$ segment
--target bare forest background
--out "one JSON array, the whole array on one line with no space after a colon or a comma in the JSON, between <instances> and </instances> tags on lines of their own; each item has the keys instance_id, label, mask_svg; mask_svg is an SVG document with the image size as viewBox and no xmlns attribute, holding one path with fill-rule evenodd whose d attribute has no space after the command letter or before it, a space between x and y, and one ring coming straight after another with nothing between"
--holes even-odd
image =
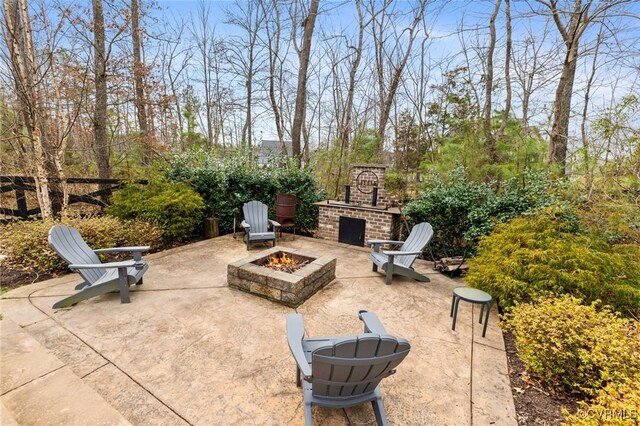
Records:
<instances>
[{"instance_id":1,"label":"bare forest background","mask_svg":"<svg viewBox=\"0 0 640 426\"><path fill-rule=\"evenodd\" d=\"M449 171L457 164L466 166L476 180L498 182L529 169L546 169L559 176L567 175L576 181L586 197L625 193L636 205L640 197L640 6L634 1L545 0L443 1L378 1L262 0L227 2L154 2L146 0L36 1L3 0L0 58L0 126L2 175L34 175L37 196L44 218L65 209L69 197L64 177L142 178L150 165L170 152L206 149L222 157L235 150L254 157L265 139L277 140L283 152L314 168L319 183L333 198L340 193L349 165L356 162L389 163L389 189L399 197L413 195L426 175Z\"/></svg>"}]
</instances>

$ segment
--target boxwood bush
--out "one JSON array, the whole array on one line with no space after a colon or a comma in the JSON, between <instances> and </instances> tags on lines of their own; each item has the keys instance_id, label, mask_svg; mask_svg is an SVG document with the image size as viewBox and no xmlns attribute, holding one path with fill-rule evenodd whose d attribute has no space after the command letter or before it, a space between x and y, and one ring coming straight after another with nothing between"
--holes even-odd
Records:
<instances>
[{"instance_id":1,"label":"boxwood bush","mask_svg":"<svg viewBox=\"0 0 640 426\"><path fill-rule=\"evenodd\" d=\"M525 171L522 176L506 181L501 188L496 188L496 183L475 182L467 179L467 170L459 165L444 179L434 175L430 179L421 195L415 200L407 204L403 210L404 214L409 216L413 224L425 221L431 223L434 229L434 237L429 247L436 258L459 255L473 255L479 237L488 234L496 224L504 222L511 218L541 206L549 205L557 200L554 194L555 184L547 179L543 172Z\"/></svg>"},{"instance_id":2,"label":"boxwood bush","mask_svg":"<svg viewBox=\"0 0 640 426\"><path fill-rule=\"evenodd\" d=\"M517 302L528 302L549 294L570 294L590 302L599 300L625 315L638 317L640 313L640 247L636 244L611 244L598 233L584 228L575 213L569 208L560 205L539 210L497 226L491 234L483 238L479 245L477 256L469 261L470 271L466 278L468 284L488 292L499 299L501 306L508 307Z\"/></svg>"},{"instance_id":3,"label":"boxwood bush","mask_svg":"<svg viewBox=\"0 0 640 426\"><path fill-rule=\"evenodd\" d=\"M624 319L606 309L598 310L597 303L582 305L579 299L565 295L556 298L552 297L541 299L534 303L518 304L505 316L505 328L513 333L519 356L524 363L529 374L551 388L556 390L594 395L603 387L611 383L620 384L633 377L640 377L640 332L637 321Z\"/></svg>"},{"instance_id":4,"label":"boxwood bush","mask_svg":"<svg viewBox=\"0 0 640 426\"><path fill-rule=\"evenodd\" d=\"M313 229L317 226L318 210L314 203L325 198L324 192L317 189L311 168L304 166L299 169L294 162L285 160L273 160L262 166L248 156L241 153L230 153L222 159L208 150L193 150L171 156L168 161L166 176L170 181L186 183L201 195L205 203L207 214L220 218L220 229L224 234L232 231L235 216L238 226L242 218L242 205L254 199L269 205L271 217L275 217L275 200L277 192L295 194L298 199L296 222L298 227L307 230Z\"/></svg>"},{"instance_id":5,"label":"boxwood bush","mask_svg":"<svg viewBox=\"0 0 640 426\"><path fill-rule=\"evenodd\" d=\"M60 222L48 221L26 221L14 222L0 227L0 243L3 252L7 257L4 264L17 269L33 270L44 273L68 272L67 264L48 245L48 232L51 227ZM160 246L162 238L162 231L154 225L139 220L125 221L112 217L103 216L87 218L64 218L61 223L76 228L90 247L97 249L110 247L150 245L152 249Z\"/></svg>"},{"instance_id":6,"label":"boxwood bush","mask_svg":"<svg viewBox=\"0 0 640 426\"><path fill-rule=\"evenodd\" d=\"M155 224L163 230L164 238L172 240L187 240L198 230L202 223L204 204L201 196L187 185L173 182L153 182L148 185L130 184L124 188L114 193L111 206L105 208L108 214L125 220L134 219L139 219Z\"/></svg>"}]
</instances>

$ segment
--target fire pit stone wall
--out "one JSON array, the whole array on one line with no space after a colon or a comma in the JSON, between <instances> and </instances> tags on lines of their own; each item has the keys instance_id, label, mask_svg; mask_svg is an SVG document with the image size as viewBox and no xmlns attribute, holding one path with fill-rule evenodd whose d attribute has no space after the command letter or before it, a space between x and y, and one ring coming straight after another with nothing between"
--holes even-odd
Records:
<instances>
[{"instance_id":1,"label":"fire pit stone wall","mask_svg":"<svg viewBox=\"0 0 640 426\"><path fill-rule=\"evenodd\" d=\"M335 273L336 259L330 256L316 256L299 250L280 247L276 247L257 253L228 265L228 285L237 289L254 294L291 307L297 307L319 290L335 279ZM288 273L274 270L261 266L262 260L281 251L303 257L310 258L311 261L300 269L292 273Z\"/></svg>"}]
</instances>

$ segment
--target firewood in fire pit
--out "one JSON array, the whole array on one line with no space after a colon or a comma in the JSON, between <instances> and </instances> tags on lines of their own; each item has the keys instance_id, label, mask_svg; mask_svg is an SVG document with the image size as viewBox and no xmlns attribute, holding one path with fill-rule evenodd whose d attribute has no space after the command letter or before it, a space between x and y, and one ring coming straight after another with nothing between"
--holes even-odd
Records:
<instances>
[{"instance_id":1,"label":"firewood in fire pit","mask_svg":"<svg viewBox=\"0 0 640 426\"><path fill-rule=\"evenodd\" d=\"M263 266L273 270L289 273L293 273L309 263L309 261L300 261L296 260L285 252L281 252L280 258L274 255L269 257L269 261L265 264Z\"/></svg>"}]
</instances>

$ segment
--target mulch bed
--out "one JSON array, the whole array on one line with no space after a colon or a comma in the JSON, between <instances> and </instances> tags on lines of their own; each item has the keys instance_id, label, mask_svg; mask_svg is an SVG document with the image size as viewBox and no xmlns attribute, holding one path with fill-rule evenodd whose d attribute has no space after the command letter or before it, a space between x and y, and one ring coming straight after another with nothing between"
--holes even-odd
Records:
<instances>
[{"instance_id":1,"label":"mulch bed","mask_svg":"<svg viewBox=\"0 0 640 426\"><path fill-rule=\"evenodd\" d=\"M0 266L1 271L0 274L0 280L2 284L2 289L14 289L26 285L50 279L60 275L58 274L40 273L33 271L17 270L4 266Z\"/></svg>"},{"instance_id":2,"label":"mulch bed","mask_svg":"<svg viewBox=\"0 0 640 426\"><path fill-rule=\"evenodd\" d=\"M523 361L518 357L513 336L509 333L503 333L504 337L511 387L516 409L518 426L542 426L560 425L565 416L561 413L563 407L571 413L576 412L578 399L570 395L560 394L552 394L544 390L539 385L529 378L525 371Z\"/></svg>"}]
</instances>

